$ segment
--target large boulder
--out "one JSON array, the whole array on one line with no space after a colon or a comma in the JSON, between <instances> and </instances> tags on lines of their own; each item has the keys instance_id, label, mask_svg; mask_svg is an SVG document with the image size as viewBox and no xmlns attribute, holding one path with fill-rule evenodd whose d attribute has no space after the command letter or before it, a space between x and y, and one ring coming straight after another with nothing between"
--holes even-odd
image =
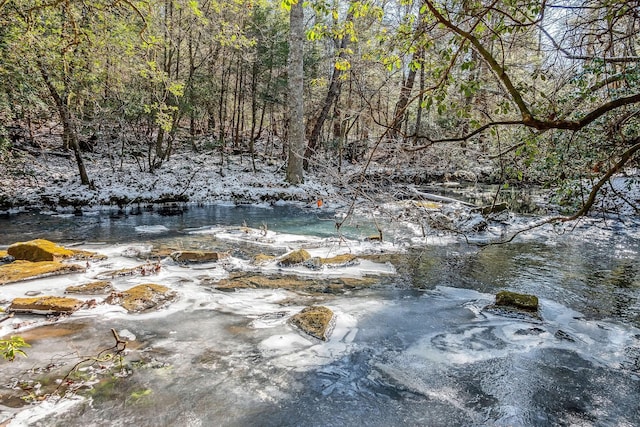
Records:
<instances>
[{"instance_id":1,"label":"large boulder","mask_svg":"<svg viewBox=\"0 0 640 427\"><path fill-rule=\"evenodd\" d=\"M29 262L31 261L15 261L8 264L0 265L0 285L49 276L80 272L84 272L85 268L79 265L73 264L64 264L59 262L53 261Z\"/></svg>"},{"instance_id":2,"label":"large boulder","mask_svg":"<svg viewBox=\"0 0 640 427\"><path fill-rule=\"evenodd\" d=\"M14 299L9 307L9 311L21 313L44 314L52 314L71 313L79 309L83 303L82 301L74 298L51 296L42 296L38 297L18 298Z\"/></svg>"},{"instance_id":3,"label":"large boulder","mask_svg":"<svg viewBox=\"0 0 640 427\"><path fill-rule=\"evenodd\" d=\"M324 341L328 340L335 324L334 313L328 308L324 306L311 306L306 308L291 318L290 322L304 332L309 335Z\"/></svg>"},{"instance_id":4,"label":"large boulder","mask_svg":"<svg viewBox=\"0 0 640 427\"><path fill-rule=\"evenodd\" d=\"M59 261L66 258L70 258L74 256L74 251L61 247L50 241L42 239L38 239L30 241L16 243L8 247L7 252L17 260L24 260L33 262L48 261Z\"/></svg>"},{"instance_id":5,"label":"large boulder","mask_svg":"<svg viewBox=\"0 0 640 427\"><path fill-rule=\"evenodd\" d=\"M111 304L119 304L128 311L133 313L147 311L154 309L159 309L169 304L176 299L177 294L169 288L165 286L157 284L142 284L133 287L123 292L114 292L108 297L106 301Z\"/></svg>"}]
</instances>

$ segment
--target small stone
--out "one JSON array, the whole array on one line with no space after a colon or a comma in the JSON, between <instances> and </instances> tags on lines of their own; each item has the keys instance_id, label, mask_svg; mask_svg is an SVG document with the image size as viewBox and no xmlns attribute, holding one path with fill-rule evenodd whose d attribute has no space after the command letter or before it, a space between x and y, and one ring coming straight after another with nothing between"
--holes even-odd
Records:
<instances>
[{"instance_id":1,"label":"small stone","mask_svg":"<svg viewBox=\"0 0 640 427\"><path fill-rule=\"evenodd\" d=\"M322 306L311 306L304 309L299 313L293 316L290 321L294 325L309 335L324 341L327 341L333 329L335 323L334 314L329 308Z\"/></svg>"},{"instance_id":2,"label":"small stone","mask_svg":"<svg viewBox=\"0 0 640 427\"><path fill-rule=\"evenodd\" d=\"M256 265L264 265L276 259L276 257L271 255L261 254L257 254L253 259L253 264Z\"/></svg>"},{"instance_id":3,"label":"small stone","mask_svg":"<svg viewBox=\"0 0 640 427\"><path fill-rule=\"evenodd\" d=\"M184 263L216 262L228 257L228 255L224 253L216 252L192 251L176 251L170 255L173 260L177 262Z\"/></svg>"},{"instance_id":4,"label":"small stone","mask_svg":"<svg viewBox=\"0 0 640 427\"><path fill-rule=\"evenodd\" d=\"M77 294L94 295L107 294L113 290L112 284L108 281L97 281L93 282L75 286L70 286L65 289L65 293L70 294Z\"/></svg>"},{"instance_id":5,"label":"small stone","mask_svg":"<svg viewBox=\"0 0 640 427\"><path fill-rule=\"evenodd\" d=\"M533 295L523 294L507 291L501 291L496 294L496 306L504 306L516 308L522 310L534 312L538 310L539 302L537 297Z\"/></svg>"},{"instance_id":6,"label":"small stone","mask_svg":"<svg viewBox=\"0 0 640 427\"><path fill-rule=\"evenodd\" d=\"M328 258L319 258L322 264L332 268L339 267L343 267L355 265L359 263L357 257L351 254L343 254Z\"/></svg>"},{"instance_id":7,"label":"small stone","mask_svg":"<svg viewBox=\"0 0 640 427\"><path fill-rule=\"evenodd\" d=\"M298 265L303 263L311 258L311 256L305 249L301 249L292 252L284 256L279 260L278 264L285 267L290 266Z\"/></svg>"}]
</instances>

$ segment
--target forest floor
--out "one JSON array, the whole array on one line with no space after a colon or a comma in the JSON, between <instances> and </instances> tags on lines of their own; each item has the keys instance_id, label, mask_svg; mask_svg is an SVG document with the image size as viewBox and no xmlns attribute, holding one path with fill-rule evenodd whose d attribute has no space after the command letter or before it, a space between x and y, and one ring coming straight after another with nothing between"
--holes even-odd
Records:
<instances>
[{"instance_id":1,"label":"forest floor","mask_svg":"<svg viewBox=\"0 0 640 427\"><path fill-rule=\"evenodd\" d=\"M315 204L319 201L336 206L348 205L360 198L376 203L397 199L415 198L415 193L406 185L445 180L444 170L430 173L424 168L407 168L406 162L396 162L403 167L394 167L385 156L367 163L365 158L358 165L343 160L339 165L335 160L318 162L307 171L304 184L292 185L285 181L286 163L281 147L257 146L254 159L248 152L226 152L223 159L218 148L211 148L214 142L202 140L198 151L189 146L181 146L155 170L150 171L147 153L121 153L119 144L105 144L82 154L93 188L81 185L77 165L71 151L62 151L58 137L40 137L37 144L18 144L0 159L0 212L10 213L25 210L78 211L112 207L125 208L162 203L182 203L205 204L231 201L236 204L259 203L296 202ZM475 181L475 174L470 178L462 176L469 181ZM461 176L451 175L455 180Z\"/></svg>"}]
</instances>

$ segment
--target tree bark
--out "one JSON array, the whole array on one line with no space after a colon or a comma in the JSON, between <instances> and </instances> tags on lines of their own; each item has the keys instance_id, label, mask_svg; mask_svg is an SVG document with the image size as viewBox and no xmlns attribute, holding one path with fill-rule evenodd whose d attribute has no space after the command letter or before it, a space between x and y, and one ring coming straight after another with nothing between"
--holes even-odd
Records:
<instances>
[{"instance_id":1,"label":"tree bark","mask_svg":"<svg viewBox=\"0 0 640 427\"><path fill-rule=\"evenodd\" d=\"M325 98L321 111L315 121L314 126L310 134L308 143L305 151L304 164L304 169L307 170L309 160L314 153L317 147L322 128L328 116L329 111L340 95L342 83L342 76L344 71L337 68L334 63L334 66L328 91ZM338 46L339 51L337 59L343 59L346 55L345 50L349 41L349 37L344 34ZM346 19L348 20L352 19L353 14L350 12Z\"/></svg>"},{"instance_id":2,"label":"tree bark","mask_svg":"<svg viewBox=\"0 0 640 427\"><path fill-rule=\"evenodd\" d=\"M289 146L286 179L289 183L296 184L304 183L303 164L305 146L303 85L303 47L304 25L304 14L301 0L299 0L291 6L290 13L289 53L288 74L288 81L289 95L288 99L289 119L289 127L288 138Z\"/></svg>"},{"instance_id":3,"label":"tree bark","mask_svg":"<svg viewBox=\"0 0 640 427\"><path fill-rule=\"evenodd\" d=\"M68 147L72 148L78 168L81 182L82 185L93 187L89 179L84 162L82 157L76 130L73 121L72 114L66 103L66 96L61 95L55 87L50 77L44 64L38 60L38 66L42 77L54 101L63 126L63 144Z\"/></svg>"}]
</instances>

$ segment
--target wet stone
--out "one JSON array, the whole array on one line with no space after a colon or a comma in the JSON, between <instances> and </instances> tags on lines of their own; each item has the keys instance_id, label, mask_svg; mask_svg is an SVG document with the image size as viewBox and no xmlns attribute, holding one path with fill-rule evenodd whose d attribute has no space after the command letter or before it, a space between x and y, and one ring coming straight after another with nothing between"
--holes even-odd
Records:
<instances>
[{"instance_id":1,"label":"wet stone","mask_svg":"<svg viewBox=\"0 0 640 427\"><path fill-rule=\"evenodd\" d=\"M335 324L334 313L328 308L324 306L311 306L306 308L291 318L290 322L304 332L309 335L324 341L328 340L330 335L333 330Z\"/></svg>"},{"instance_id":2,"label":"wet stone","mask_svg":"<svg viewBox=\"0 0 640 427\"><path fill-rule=\"evenodd\" d=\"M177 296L176 292L165 286L157 284L143 284L133 287L123 292L112 292L110 296L105 301L110 304L119 304L128 311L133 313L147 311L155 309L159 309L169 304L175 300Z\"/></svg>"},{"instance_id":3,"label":"wet stone","mask_svg":"<svg viewBox=\"0 0 640 427\"><path fill-rule=\"evenodd\" d=\"M298 265L303 263L310 259L311 255L304 249L300 249L287 254L281 258L278 263L279 265L284 267Z\"/></svg>"},{"instance_id":4,"label":"wet stone","mask_svg":"<svg viewBox=\"0 0 640 427\"><path fill-rule=\"evenodd\" d=\"M253 264L256 265L264 265L275 260L276 258L275 256L263 254L257 254L253 259Z\"/></svg>"},{"instance_id":5,"label":"wet stone","mask_svg":"<svg viewBox=\"0 0 640 427\"><path fill-rule=\"evenodd\" d=\"M496 306L508 307L533 312L537 311L539 303L537 296L526 294L521 294L509 291L501 291L496 294Z\"/></svg>"},{"instance_id":6,"label":"wet stone","mask_svg":"<svg viewBox=\"0 0 640 427\"><path fill-rule=\"evenodd\" d=\"M17 260L24 260L33 262L48 261L58 261L67 258L73 257L74 251L67 249L47 240L41 239L37 239L31 241L14 243L7 250L8 254L12 256Z\"/></svg>"},{"instance_id":7,"label":"wet stone","mask_svg":"<svg viewBox=\"0 0 640 427\"><path fill-rule=\"evenodd\" d=\"M217 252L195 251L177 251L170 254L173 260L180 263L194 263L211 262L215 262L219 261L228 257L226 253Z\"/></svg>"},{"instance_id":8,"label":"wet stone","mask_svg":"<svg viewBox=\"0 0 640 427\"><path fill-rule=\"evenodd\" d=\"M65 264L55 261L48 261L34 262L19 260L8 264L0 265L0 285L44 277L80 272L84 272L85 268L79 265L73 264Z\"/></svg>"},{"instance_id":9,"label":"wet stone","mask_svg":"<svg viewBox=\"0 0 640 427\"><path fill-rule=\"evenodd\" d=\"M112 284L108 281L96 281L88 283L74 286L70 286L65 289L65 293L70 294L100 295L110 293L113 289Z\"/></svg>"},{"instance_id":10,"label":"wet stone","mask_svg":"<svg viewBox=\"0 0 640 427\"><path fill-rule=\"evenodd\" d=\"M17 298L13 300L9 308L9 312L40 314L50 314L71 313L79 309L83 303L82 301L74 298L50 296L43 296L41 297Z\"/></svg>"}]
</instances>

